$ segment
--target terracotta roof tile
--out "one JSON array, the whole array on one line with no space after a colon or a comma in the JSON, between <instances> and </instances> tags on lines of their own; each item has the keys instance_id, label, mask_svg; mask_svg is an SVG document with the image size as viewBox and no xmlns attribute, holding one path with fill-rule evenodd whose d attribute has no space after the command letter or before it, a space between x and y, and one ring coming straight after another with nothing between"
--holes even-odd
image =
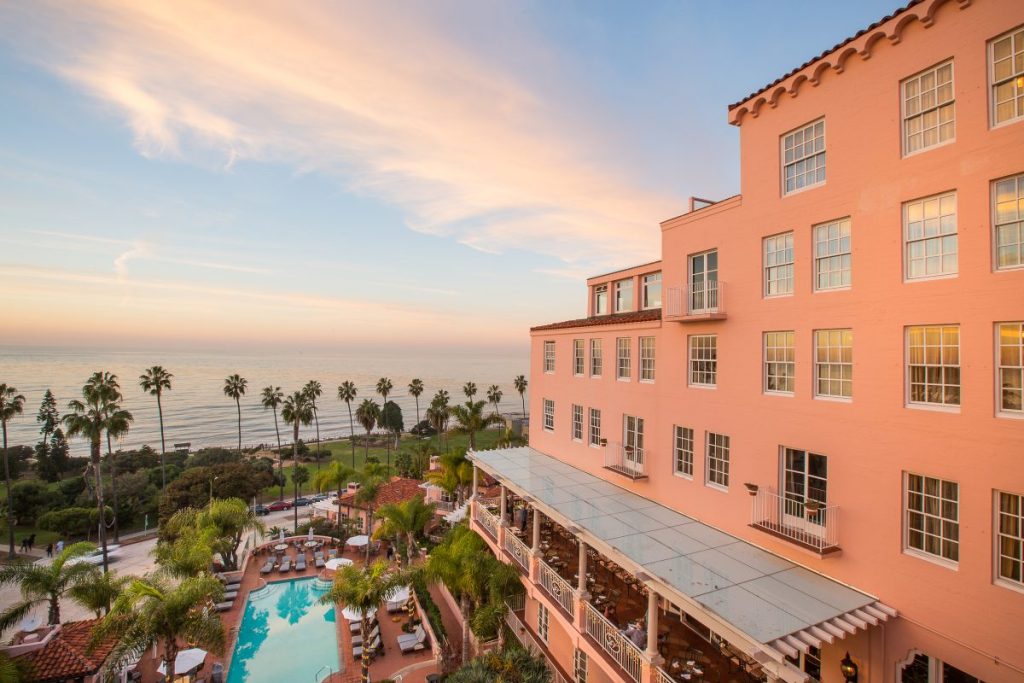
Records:
<instances>
[{"instance_id":1,"label":"terracotta roof tile","mask_svg":"<svg viewBox=\"0 0 1024 683\"><path fill-rule=\"evenodd\" d=\"M89 647L94 627L99 623L99 619L65 623L60 631L45 645L40 649L25 655L23 659L29 663L29 681L40 683L78 678L95 674L103 665L117 641L112 639L99 645L90 652Z\"/></svg>"},{"instance_id":2,"label":"terracotta roof tile","mask_svg":"<svg viewBox=\"0 0 1024 683\"><path fill-rule=\"evenodd\" d=\"M385 504L391 504L403 502L410 499L423 496L423 491L420 487L423 481L395 476L388 482L382 485L374 502L375 507ZM354 508L363 509L365 505L355 502L356 492L350 492L342 495L340 499L340 505Z\"/></svg>"},{"instance_id":3,"label":"terracotta roof tile","mask_svg":"<svg viewBox=\"0 0 1024 683\"><path fill-rule=\"evenodd\" d=\"M661 320L661 309L650 309L646 310L590 317L553 323L532 327L530 331L558 330L557 329L633 323Z\"/></svg>"}]
</instances>

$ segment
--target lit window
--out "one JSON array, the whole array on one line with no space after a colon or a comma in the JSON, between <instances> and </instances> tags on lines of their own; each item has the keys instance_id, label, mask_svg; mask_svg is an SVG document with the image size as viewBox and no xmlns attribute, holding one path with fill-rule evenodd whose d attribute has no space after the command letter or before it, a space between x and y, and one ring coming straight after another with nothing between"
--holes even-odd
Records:
<instances>
[{"instance_id":1,"label":"lit window","mask_svg":"<svg viewBox=\"0 0 1024 683\"><path fill-rule=\"evenodd\" d=\"M553 373L555 370L555 341L544 341L543 352L543 364L545 373Z\"/></svg>"},{"instance_id":2,"label":"lit window","mask_svg":"<svg viewBox=\"0 0 1024 683\"><path fill-rule=\"evenodd\" d=\"M789 232L764 239L764 288L765 296L775 296L792 294L793 288L793 233Z\"/></svg>"},{"instance_id":3,"label":"lit window","mask_svg":"<svg viewBox=\"0 0 1024 683\"><path fill-rule=\"evenodd\" d=\"M717 335L694 335L689 338L689 380L690 385L715 387L716 383L717 369Z\"/></svg>"},{"instance_id":4,"label":"lit window","mask_svg":"<svg viewBox=\"0 0 1024 683\"><path fill-rule=\"evenodd\" d=\"M706 482L712 485L727 488L729 484L729 466L730 436L708 432L706 436L707 441L706 452L707 463L706 467L707 475Z\"/></svg>"},{"instance_id":5,"label":"lit window","mask_svg":"<svg viewBox=\"0 0 1024 683\"><path fill-rule=\"evenodd\" d=\"M631 369L630 338L616 338L617 378L621 380L629 380L631 375Z\"/></svg>"},{"instance_id":6,"label":"lit window","mask_svg":"<svg viewBox=\"0 0 1024 683\"><path fill-rule=\"evenodd\" d=\"M815 396L848 399L852 397L852 375L853 371L852 358L853 332L849 329L832 329L815 331Z\"/></svg>"},{"instance_id":7,"label":"lit window","mask_svg":"<svg viewBox=\"0 0 1024 683\"><path fill-rule=\"evenodd\" d=\"M1024 117L1024 26L1018 28L992 41L989 56L991 68L990 75L993 118L996 125Z\"/></svg>"},{"instance_id":8,"label":"lit window","mask_svg":"<svg viewBox=\"0 0 1024 683\"><path fill-rule=\"evenodd\" d=\"M608 284L595 286L594 291L594 315L604 315L608 313Z\"/></svg>"},{"instance_id":9,"label":"lit window","mask_svg":"<svg viewBox=\"0 0 1024 683\"><path fill-rule=\"evenodd\" d=\"M590 373L592 377L598 377L602 376L603 366L602 339L598 338L590 340L590 350L591 366Z\"/></svg>"},{"instance_id":10,"label":"lit window","mask_svg":"<svg viewBox=\"0 0 1024 683\"><path fill-rule=\"evenodd\" d=\"M642 278L642 305L644 309L649 309L660 308L662 304L662 274L659 272L646 275Z\"/></svg>"},{"instance_id":11,"label":"lit window","mask_svg":"<svg viewBox=\"0 0 1024 683\"><path fill-rule=\"evenodd\" d=\"M1005 492L998 492L997 538L996 542L997 564L997 578L1010 582L1019 587L1024 587L1024 496Z\"/></svg>"},{"instance_id":12,"label":"lit window","mask_svg":"<svg viewBox=\"0 0 1024 683\"><path fill-rule=\"evenodd\" d=\"M583 437L583 406L572 404L572 439L575 441L582 441Z\"/></svg>"},{"instance_id":13,"label":"lit window","mask_svg":"<svg viewBox=\"0 0 1024 683\"><path fill-rule=\"evenodd\" d=\"M578 648L575 648L574 653L574 679L575 683L587 683L588 678L588 658L586 652Z\"/></svg>"},{"instance_id":14,"label":"lit window","mask_svg":"<svg viewBox=\"0 0 1024 683\"><path fill-rule=\"evenodd\" d=\"M998 324L998 363L999 411L1015 414L1024 414L1024 322Z\"/></svg>"},{"instance_id":15,"label":"lit window","mask_svg":"<svg viewBox=\"0 0 1024 683\"><path fill-rule=\"evenodd\" d=\"M906 548L954 562L959 560L958 483L915 474L906 474L905 522L906 530Z\"/></svg>"},{"instance_id":16,"label":"lit window","mask_svg":"<svg viewBox=\"0 0 1024 683\"><path fill-rule=\"evenodd\" d=\"M543 426L546 431L554 431L554 401L546 399L543 400Z\"/></svg>"},{"instance_id":17,"label":"lit window","mask_svg":"<svg viewBox=\"0 0 1024 683\"><path fill-rule=\"evenodd\" d=\"M851 283L851 224L848 218L820 225L814 227L814 247L815 289L819 291L849 287Z\"/></svg>"},{"instance_id":18,"label":"lit window","mask_svg":"<svg viewBox=\"0 0 1024 683\"><path fill-rule=\"evenodd\" d=\"M954 275L958 273L957 198L955 191L945 194L905 203L903 208L906 272L907 279Z\"/></svg>"},{"instance_id":19,"label":"lit window","mask_svg":"<svg viewBox=\"0 0 1024 683\"><path fill-rule=\"evenodd\" d=\"M824 183L826 179L825 123L822 119L783 136L783 169L784 195L798 190Z\"/></svg>"},{"instance_id":20,"label":"lit window","mask_svg":"<svg viewBox=\"0 0 1024 683\"><path fill-rule=\"evenodd\" d=\"M790 331L779 331L764 333L764 390L769 393L777 393L792 394L794 390L795 364L794 332Z\"/></svg>"},{"instance_id":21,"label":"lit window","mask_svg":"<svg viewBox=\"0 0 1024 683\"><path fill-rule=\"evenodd\" d=\"M1014 177L1002 179L993 183L994 223L994 233L996 257L996 269L1016 268L1024 265L1024 174Z\"/></svg>"},{"instance_id":22,"label":"lit window","mask_svg":"<svg viewBox=\"0 0 1024 683\"><path fill-rule=\"evenodd\" d=\"M592 407L589 412L589 444L592 446L601 446L601 410Z\"/></svg>"},{"instance_id":23,"label":"lit window","mask_svg":"<svg viewBox=\"0 0 1024 683\"><path fill-rule=\"evenodd\" d=\"M640 380L650 382L655 381L655 337L651 336L639 337L640 359Z\"/></svg>"},{"instance_id":24,"label":"lit window","mask_svg":"<svg viewBox=\"0 0 1024 683\"><path fill-rule=\"evenodd\" d=\"M908 375L909 403L958 406L960 399L959 326L921 326L907 328L908 356Z\"/></svg>"},{"instance_id":25,"label":"lit window","mask_svg":"<svg viewBox=\"0 0 1024 683\"><path fill-rule=\"evenodd\" d=\"M953 75L953 62L949 61L909 78L902 83L903 146L904 154L910 154L952 140L955 134L955 109Z\"/></svg>"},{"instance_id":26,"label":"lit window","mask_svg":"<svg viewBox=\"0 0 1024 683\"><path fill-rule=\"evenodd\" d=\"M618 281L614 283L615 289L615 307L614 311L617 313L633 311L633 278Z\"/></svg>"},{"instance_id":27,"label":"lit window","mask_svg":"<svg viewBox=\"0 0 1024 683\"><path fill-rule=\"evenodd\" d=\"M574 375L579 376L583 376L585 369L585 354L584 339L573 339L573 363Z\"/></svg>"},{"instance_id":28,"label":"lit window","mask_svg":"<svg viewBox=\"0 0 1024 683\"><path fill-rule=\"evenodd\" d=\"M541 640L546 643L548 642L549 632L549 614L548 610L544 604L538 602L538 634Z\"/></svg>"},{"instance_id":29,"label":"lit window","mask_svg":"<svg viewBox=\"0 0 1024 683\"><path fill-rule=\"evenodd\" d=\"M694 438L693 429L676 425L674 428L674 447L673 470L675 474L692 477L693 473L693 445Z\"/></svg>"}]
</instances>

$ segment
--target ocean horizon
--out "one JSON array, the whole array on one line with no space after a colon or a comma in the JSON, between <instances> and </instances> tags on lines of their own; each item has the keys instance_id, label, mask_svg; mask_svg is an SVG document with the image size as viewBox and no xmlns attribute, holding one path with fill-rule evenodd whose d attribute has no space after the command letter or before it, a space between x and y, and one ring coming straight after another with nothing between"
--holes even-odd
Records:
<instances>
[{"instance_id":1,"label":"ocean horizon","mask_svg":"<svg viewBox=\"0 0 1024 683\"><path fill-rule=\"evenodd\" d=\"M410 352L391 351L334 353L319 351L288 353L265 351L239 351L139 350L0 347L0 381L17 388L26 398L24 413L8 423L8 444L34 446L41 436L35 416L47 388L54 393L63 417L69 400L80 397L81 387L92 372L109 371L119 376L125 407L135 416L131 430L114 448L137 448L147 444L159 451L160 439L156 398L139 388L138 377L147 368L158 364L174 374L172 390L162 396L167 450L177 443L191 443L191 449L214 446L235 447L237 443L237 415L235 402L223 394L223 378L236 372L248 380L247 394L241 399L243 447L276 443L274 415L260 405L262 388L273 383L287 395L314 379L322 382L324 394L317 402L321 439L345 437L350 433L348 409L337 397L337 386L346 379L355 382L359 393L353 409L366 397L382 402L375 390L377 379L387 375L395 386L389 398L401 406L406 430L416 423L416 403L406 388L411 379L419 377L426 387L419 400L421 418L436 390L447 389L453 403L466 400L461 388L467 380L477 383L477 400L486 400L487 387L497 383L504 393L500 406L502 412L521 411L522 403L512 384L517 374L529 375L529 352L473 350ZM88 446L82 439L71 440L72 455L88 455ZM315 426L303 427L299 437L308 442L315 440ZM291 429L279 419L282 442L291 442ZM360 424L355 424L355 434L364 433Z\"/></svg>"}]
</instances>

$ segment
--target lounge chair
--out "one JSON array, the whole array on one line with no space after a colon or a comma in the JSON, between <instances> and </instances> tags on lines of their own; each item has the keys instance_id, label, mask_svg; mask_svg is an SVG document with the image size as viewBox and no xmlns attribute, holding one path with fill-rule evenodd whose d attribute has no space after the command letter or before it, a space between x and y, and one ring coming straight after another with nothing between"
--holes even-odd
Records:
<instances>
[{"instance_id":1,"label":"lounge chair","mask_svg":"<svg viewBox=\"0 0 1024 683\"><path fill-rule=\"evenodd\" d=\"M322 556L320 557L315 558L314 563L315 567L318 568L325 568L325 562Z\"/></svg>"},{"instance_id":2,"label":"lounge chair","mask_svg":"<svg viewBox=\"0 0 1024 683\"><path fill-rule=\"evenodd\" d=\"M369 642L368 648L369 652L373 653L382 648L382 644L379 636ZM353 648L353 656L357 659L362 656L364 649L362 645L358 645Z\"/></svg>"},{"instance_id":3,"label":"lounge chair","mask_svg":"<svg viewBox=\"0 0 1024 683\"><path fill-rule=\"evenodd\" d=\"M224 612L230 610L233 605L233 601L231 600L222 602L215 604L215 610L218 612Z\"/></svg>"},{"instance_id":4,"label":"lounge chair","mask_svg":"<svg viewBox=\"0 0 1024 683\"><path fill-rule=\"evenodd\" d=\"M404 611L406 606L407 600L402 600L398 601L389 601L386 606L388 613L396 613Z\"/></svg>"},{"instance_id":5,"label":"lounge chair","mask_svg":"<svg viewBox=\"0 0 1024 683\"><path fill-rule=\"evenodd\" d=\"M223 596L224 600L234 600L238 595L238 591L229 591L225 592Z\"/></svg>"},{"instance_id":6,"label":"lounge chair","mask_svg":"<svg viewBox=\"0 0 1024 683\"><path fill-rule=\"evenodd\" d=\"M290 558L286 557L282 561L278 571L281 573L285 573L291 571L291 562Z\"/></svg>"},{"instance_id":7,"label":"lounge chair","mask_svg":"<svg viewBox=\"0 0 1024 683\"><path fill-rule=\"evenodd\" d=\"M299 554L296 560L295 569L297 571L304 571L306 568L306 558L305 554Z\"/></svg>"},{"instance_id":8,"label":"lounge chair","mask_svg":"<svg viewBox=\"0 0 1024 683\"><path fill-rule=\"evenodd\" d=\"M370 632L369 639L371 641L375 639L379 638L380 632L380 628L378 623ZM352 635L352 646L361 645L364 641L364 637L360 634L358 635Z\"/></svg>"},{"instance_id":9,"label":"lounge chair","mask_svg":"<svg viewBox=\"0 0 1024 683\"><path fill-rule=\"evenodd\" d=\"M427 635L421 624L416 629L414 633L410 634L402 634L398 636L397 641L400 649L403 654L416 651L423 650L425 646Z\"/></svg>"},{"instance_id":10,"label":"lounge chair","mask_svg":"<svg viewBox=\"0 0 1024 683\"><path fill-rule=\"evenodd\" d=\"M271 558L261 567L260 572L261 575L265 575L270 573L274 569L275 563L273 559Z\"/></svg>"}]
</instances>

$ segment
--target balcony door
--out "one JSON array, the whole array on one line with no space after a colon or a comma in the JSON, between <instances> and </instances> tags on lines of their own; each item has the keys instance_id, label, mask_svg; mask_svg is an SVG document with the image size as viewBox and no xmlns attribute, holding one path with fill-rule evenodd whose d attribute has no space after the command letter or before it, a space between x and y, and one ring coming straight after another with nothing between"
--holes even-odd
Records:
<instances>
[{"instance_id":1,"label":"balcony door","mask_svg":"<svg viewBox=\"0 0 1024 683\"><path fill-rule=\"evenodd\" d=\"M717 249L689 256L689 299L690 313L698 313L717 310L718 296L718 270Z\"/></svg>"},{"instance_id":2,"label":"balcony door","mask_svg":"<svg viewBox=\"0 0 1024 683\"><path fill-rule=\"evenodd\" d=\"M783 522L788 527L801 530L811 535L821 537L825 535L826 514L824 509L827 501L827 456L796 449L783 448ZM811 500L820 508L815 512L808 511L808 504Z\"/></svg>"},{"instance_id":3,"label":"balcony door","mask_svg":"<svg viewBox=\"0 0 1024 683\"><path fill-rule=\"evenodd\" d=\"M624 415L623 426L623 466L639 474L643 474L644 451L643 436L644 422L642 418Z\"/></svg>"}]
</instances>

